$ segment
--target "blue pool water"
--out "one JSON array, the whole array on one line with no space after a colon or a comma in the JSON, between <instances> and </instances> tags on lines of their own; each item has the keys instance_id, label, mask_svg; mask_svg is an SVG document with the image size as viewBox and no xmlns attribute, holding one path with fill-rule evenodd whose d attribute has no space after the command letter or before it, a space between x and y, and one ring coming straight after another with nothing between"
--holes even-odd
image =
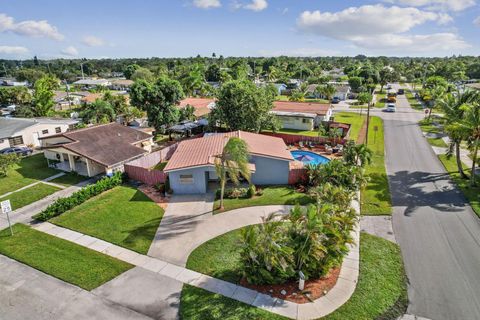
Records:
<instances>
[{"instance_id":1,"label":"blue pool water","mask_svg":"<svg viewBox=\"0 0 480 320\"><path fill-rule=\"evenodd\" d=\"M291 151L291 153L295 160L303 162L305 164L314 164L312 165L324 164L331 161L327 158L318 154L312 152L300 150L294 150L296 151Z\"/></svg>"}]
</instances>

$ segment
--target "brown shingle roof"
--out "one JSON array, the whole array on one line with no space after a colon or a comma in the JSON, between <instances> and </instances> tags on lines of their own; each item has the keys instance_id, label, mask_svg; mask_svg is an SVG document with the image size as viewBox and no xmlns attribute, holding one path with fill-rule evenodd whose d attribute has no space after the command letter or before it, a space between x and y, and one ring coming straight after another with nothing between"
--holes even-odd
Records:
<instances>
[{"instance_id":1,"label":"brown shingle roof","mask_svg":"<svg viewBox=\"0 0 480 320\"><path fill-rule=\"evenodd\" d=\"M321 115L326 115L331 106L330 104L311 103L305 102L301 102L279 101L275 101L273 111L291 112L306 113L311 113Z\"/></svg>"},{"instance_id":2,"label":"brown shingle roof","mask_svg":"<svg viewBox=\"0 0 480 320\"><path fill-rule=\"evenodd\" d=\"M294 160L283 140L280 138L241 131L234 132L222 133L211 135L189 140L185 140L181 142L165 168L164 171L172 171L185 168L197 167L201 166L214 165L215 156L221 154L223 149L229 138L236 137L243 139L247 143L250 154L260 156L275 158L289 161Z\"/></svg>"},{"instance_id":3,"label":"brown shingle roof","mask_svg":"<svg viewBox=\"0 0 480 320\"><path fill-rule=\"evenodd\" d=\"M112 123L101 125L60 134L54 136L63 136L73 141L57 145L108 167L114 166L114 165L136 157L146 153L144 149L132 145L150 139L151 135L137 130L126 127L117 123ZM51 136L46 139L53 137Z\"/></svg>"}]
</instances>

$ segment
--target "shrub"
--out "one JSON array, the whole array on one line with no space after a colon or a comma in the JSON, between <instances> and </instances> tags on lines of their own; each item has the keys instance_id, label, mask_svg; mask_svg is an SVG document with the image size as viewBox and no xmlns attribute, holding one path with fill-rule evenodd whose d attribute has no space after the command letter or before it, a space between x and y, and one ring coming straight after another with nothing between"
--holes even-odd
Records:
<instances>
[{"instance_id":1,"label":"shrub","mask_svg":"<svg viewBox=\"0 0 480 320\"><path fill-rule=\"evenodd\" d=\"M253 198L256 194L256 188L254 184L250 184L250 185L247 191L247 197L249 198Z\"/></svg>"},{"instance_id":2,"label":"shrub","mask_svg":"<svg viewBox=\"0 0 480 320\"><path fill-rule=\"evenodd\" d=\"M224 192L224 198L229 199L247 198L249 189L247 188L226 188ZM221 190L217 188L216 193L216 198L219 199L220 197Z\"/></svg>"},{"instance_id":3,"label":"shrub","mask_svg":"<svg viewBox=\"0 0 480 320\"><path fill-rule=\"evenodd\" d=\"M156 188L159 192L164 193L166 189L166 187L165 183L157 183L155 186L155 190Z\"/></svg>"},{"instance_id":4,"label":"shrub","mask_svg":"<svg viewBox=\"0 0 480 320\"><path fill-rule=\"evenodd\" d=\"M105 177L93 184L87 186L74 193L70 196L65 198L60 198L50 205L44 210L38 214L33 216L34 219L42 221L46 221L67 211L81 204L91 198L99 194L122 184L123 180L123 175L119 171L111 177Z\"/></svg>"}]
</instances>

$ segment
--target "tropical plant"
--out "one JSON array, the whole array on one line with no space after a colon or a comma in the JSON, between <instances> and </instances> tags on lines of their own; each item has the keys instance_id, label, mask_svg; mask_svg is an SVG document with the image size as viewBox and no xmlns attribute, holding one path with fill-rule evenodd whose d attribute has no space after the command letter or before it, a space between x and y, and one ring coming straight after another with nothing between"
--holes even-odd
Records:
<instances>
[{"instance_id":1,"label":"tropical plant","mask_svg":"<svg viewBox=\"0 0 480 320\"><path fill-rule=\"evenodd\" d=\"M346 163L352 165L359 165L363 167L367 164L371 164L372 155L372 151L364 144L357 144L353 141L349 141L344 147L343 154L343 158Z\"/></svg>"},{"instance_id":2,"label":"tropical plant","mask_svg":"<svg viewBox=\"0 0 480 320\"><path fill-rule=\"evenodd\" d=\"M292 91L290 96L288 97L289 101L300 102L304 101L305 99L305 93L302 91L298 89Z\"/></svg>"},{"instance_id":3,"label":"tropical plant","mask_svg":"<svg viewBox=\"0 0 480 320\"><path fill-rule=\"evenodd\" d=\"M96 101L90 104L86 105L84 109L81 113L81 116L84 122L89 123L95 124L99 124L108 123L114 121L116 117L115 111L111 104L104 100L98 99Z\"/></svg>"},{"instance_id":4,"label":"tropical plant","mask_svg":"<svg viewBox=\"0 0 480 320\"><path fill-rule=\"evenodd\" d=\"M54 99L53 101L54 94L53 90L57 88L59 84L59 80L52 76L48 75L43 77L36 81L34 87L33 102L33 106L32 110L34 115L40 117L47 116L51 111L54 105Z\"/></svg>"},{"instance_id":5,"label":"tropical plant","mask_svg":"<svg viewBox=\"0 0 480 320\"><path fill-rule=\"evenodd\" d=\"M245 141L236 137L231 137L225 145L221 154L216 157L215 166L216 172L220 180L220 209L224 209L224 195L226 182L228 177L237 186L241 177L245 178L246 180L250 182L250 170L248 166L249 162L249 156L248 147Z\"/></svg>"},{"instance_id":6,"label":"tropical plant","mask_svg":"<svg viewBox=\"0 0 480 320\"><path fill-rule=\"evenodd\" d=\"M362 186L365 184L364 169L358 166L346 164L343 160L335 159L323 165L317 165L307 164L306 166L308 186L315 187L328 182L335 186L340 186L352 191L358 190Z\"/></svg>"},{"instance_id":7,"label":"tropical plant","mask_svg":"<svg viewBox=\"0 0 480 320\"><path fill-rule=\"evenodd\" d=\"M476 168L480 143L480 102L470 104L466 104L463 106L464 112L464 116L462 120L459 124L460 128L464 130L466 134L468 147L471 152L472 156L472 162L470 182L471 187L476 185Z\"/></svg>"},{"instance_id":8,"label":"tropical plant","mask_svg":"<svg viewBox=\"0 0 480 320\"><path fill-rule=\"evenodd\" d=\"M317 87L317 91L328 100L331 100L336 92L336 88L332 85L331 84L327 84L322 86Z\"/></svg>"},{"instance_id":9,"label":"tropical plant","mask_svg":"<svg viewBox=\"0 0 480 320\"><path fill-rule=\"evenodd\" d=\"M328 131L328 136L333 140L333 144L336 145L337 143L337 139L342 137L342 130L341 132L340 128L330 128Z\"/></svg>"}]
</instances>

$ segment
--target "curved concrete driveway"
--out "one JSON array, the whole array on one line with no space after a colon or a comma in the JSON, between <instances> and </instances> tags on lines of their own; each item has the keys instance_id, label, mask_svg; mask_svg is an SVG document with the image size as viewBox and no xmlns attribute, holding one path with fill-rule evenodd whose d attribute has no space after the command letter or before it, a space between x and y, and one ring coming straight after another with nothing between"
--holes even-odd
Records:
<instances>
[{"instance_id":1,"label":"curved concrete driveway","mask_svg":"<svg viewBox=\"0 0 480 320\"><path fill-rule=\"evenodd\" d=\"M447 319L480 319L480 221L457 188L451 181L443 166L422 134L417 123L424 117L423 113L412 109L404 96L398 96L397 113L385 113L377 109L372 110L372 114L384 118L386 157L386 164L393 204L393 226L395 237L401 248L409 283L408 289L409 301L408 313L436 320Z\"/></svg>"},{"instance_id":2,"label":"curved concrete driveway","mask_svg":"<svg viewBox=\"0 0 480 320\"><path fill-rule=\"evenodd\" d=\"M207 194L207 200L201 195L193 196L173 196L171 201L168 206L157 233L148 253L149 256L155 257L180 266L185 266L191 252L201 244L211 239L230 231L249 225L261 223L262 219L272 213L286 214L293 206L276 205L244 208L233 210L215 215L212 215L212 209L206 210L209 205L208 198L213 196Z\"/></svg>"}]
</instances>

